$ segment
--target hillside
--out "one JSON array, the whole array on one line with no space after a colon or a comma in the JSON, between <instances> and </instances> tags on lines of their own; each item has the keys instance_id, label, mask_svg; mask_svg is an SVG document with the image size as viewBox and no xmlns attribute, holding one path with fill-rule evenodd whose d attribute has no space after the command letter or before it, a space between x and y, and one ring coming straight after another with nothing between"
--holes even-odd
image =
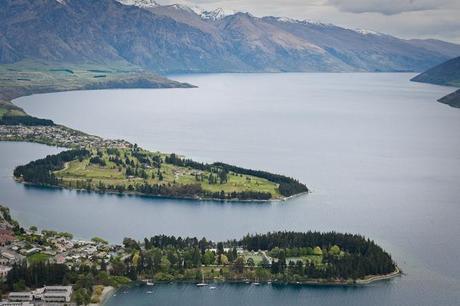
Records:
<instances>
[{"instance_id":1,"label":"hillside","mask_svg":"<svg viewBox=\"0 0 460 306\"><path fill-rule=\"evenodd\" d=\"M419 82L428 83L439 85L449 86L460 87L460 57L456 57L432 68L418 75L411 79L411 81ZM460 90L458 90L438 100L440 102L456 108L460 108Z\"/></svg>"},{"instance_id":2,"label":"hillside","mask_svg":"<svg viewBox=\"0 0 460 306\"><path fill-rule=\"evenodd\" d=\"M456 108L460 108L460 89L438 100L440 102Z\"/></svg>"},{"instance_id":3,"label":"hillside","mask_svg":"<svg viewBox=\"0 0 460 306\"><path fill-rule=\"evenodd\" d=\"M412 81L419 82L429 83L433 84L451 86L460 87L460 57L456 57L447 61L428 70L418 75L412 79Z\"/></svg>"},{"instance_id":4,"label":"hillside","mask_svg":"<svg viewBox=\"0 0 460 306\"><path fill-rule=\"evenodd\" d=\"M51 0L5 0L0 2L0 63L15 63L22 60L31 59L52 62L109 64L113 62L129 63L160 74L183 72L248 72L295 71L422 71L460 54L460 45L434 40L406 40L375 32L347 29L328 24L322 24L269 16L260 18L247 13L230 13L220 10L208 12L180 5L159 5L149 0L102 0L98 1L70 0L61 1Z\"/></svg>"},{"instance_id":5,"label":"hillside","mask_svg":"<svg viewBox=\"0 0 460 306\"><path fill-rule=\"evenodd\" d=\"M74 90L82 90L116 88L163 88L192 87L191 85L173 81L150 72L126 62L113 62L109 65L99 64L91 64L55 63L27 60L13 63L0 65L0 124L52 125L52 121L29 116L20 108L9 102L13 99L21 96L39 93L43 93Z\"/></svg>"}]
</instances>

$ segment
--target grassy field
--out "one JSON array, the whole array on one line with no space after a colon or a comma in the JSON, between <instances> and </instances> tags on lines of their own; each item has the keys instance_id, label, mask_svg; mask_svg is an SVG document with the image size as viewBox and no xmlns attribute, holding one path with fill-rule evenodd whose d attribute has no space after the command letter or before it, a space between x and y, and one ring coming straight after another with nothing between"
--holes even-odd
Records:
<instances>
[{"instance_id":1,"label":"grassy field","mask_svg":"<svg viewBox=\"0 0 460 306\"><path fill-rule=\"evenodd\" d=\"M154 74L134 65L124 62L112 62L105 65L101 64L84 64L44 62L31 60L24 60L11 64L4 64L0 65L0 117L6 114L11 116L22 115L26 115L22 110L11 103L11 100L18 97L38 93L44 93L75 90L95 89L118 88L159 88L190 87L190 85L177 82L168 79Z\"/></svg>"},{"instance_id":2,"label":"grassy field","mask_svg":"<svg viewBox=\"0 0 460 306\"><path fill-rule=\"evenodd\" d=\"M194 185L199 184L203 190L211 192L219 192L223 191L226 193L250 191L271 193L273 199L282 198L278 190L278 185L266 179L248 175L244 175L232 172L228 173L225 181L221 181L217 172L203 171L187 167L179 166L166 162L167 155L143 150L139 151L141 156L141 160L129 149L119 149L115 154L111 154L106 150L100 151L92 150L92 156L81 160L75 160L67 163L64 169L55 172L56 177L62 179L62 184L66 186L76 186L76 182L84 182L91 185L92 189L97 189L101 184L108 185L122 185L126 187L147 183L151 185L156 184L183 185ZM101 162L96 163L91 161L97 155ZM130 173L128 168L137 173Z\"/></svg>"},{"instance_id":3,"label":"grassy field","mask_svg":"<svg viewBox=\"0 0 460 306\"><path fill-rule=\"evenodd\" d=\"M323 256L313 255L306 255L308 256L294 257L290 257L286 258L286 262L288 263L291 261L296 262L300 260L305 264L309 264L312 263L316 266L318 267L323 265Z\"/></svg>"},{"instance_id":4,"label":"grassy field","mask_svg":"<svg viewBox=\"0 0 460 306\"><path fill-rule=\"evenodd\" d=\"M259 252L256 252L244 251L242 255L243 255L245 262L246 262L251 258L256 266L260 264L261 263L263 259L263 255Z\"/></svg>"}]
</instances>

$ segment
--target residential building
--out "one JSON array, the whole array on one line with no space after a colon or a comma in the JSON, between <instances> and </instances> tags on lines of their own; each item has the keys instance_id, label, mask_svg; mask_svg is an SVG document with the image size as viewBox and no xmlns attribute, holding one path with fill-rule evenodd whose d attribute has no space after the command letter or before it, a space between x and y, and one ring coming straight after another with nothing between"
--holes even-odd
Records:
<instances>
[{"instance_id":1,"label":"residential building","mask_svg":"<svg viewBox=\"0 0 460 306\"><path fill-rule=\"evenodd\" d=\"M29 302L33 300L33 296L31 292L10 292L8 296L8 300L11 302Z\"/></svg>"},{"instance_id":2,"label":"residential building","mask_svg":"<svg viewBox=\"0 0 460 306\"><path fill-rule=\"evenodd\" d=\"M70 302L72 293L72 286L45 286L45 290L42 298L45 302L49 303L62 302Z\"/></svg>"},{"instance_id":3,"label":"residential building","mask_svg":"<svg viewBox=\"0 0 460 306\"><path fill-rule=\"evenodd\" d=\"M6 279L7 276L9 271L13 268L12 267L1 265L0 266L0 278L5 279Z\"/></svg>"}]
</instances>

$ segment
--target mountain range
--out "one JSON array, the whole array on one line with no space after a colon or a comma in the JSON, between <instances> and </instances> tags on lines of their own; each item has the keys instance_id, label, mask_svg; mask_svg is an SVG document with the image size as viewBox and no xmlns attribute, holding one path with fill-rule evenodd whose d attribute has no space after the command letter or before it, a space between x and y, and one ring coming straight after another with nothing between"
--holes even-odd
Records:
<instances>
[{"instance_id":1,"label":"mountain range","mask_svg":"<svg viewBox=\"0 0 460 306\"><path fill-rule=\"evenodd\" d=\"M1 0L0 5L0 63L13 63L28 59L50 62L89 63L106 64L114 61L129 63L160 74L187 72L258 72L309 71L340 72L367 71L422 71L452 58L460 55L460 45L437 40L401 39L385 34L362 30L354 30L332 25L271 16L258 17L242 12L227 12L222 9L207 11L181 5L159 5L151 0L28 0Z\"/></svg>"}]
</instances>

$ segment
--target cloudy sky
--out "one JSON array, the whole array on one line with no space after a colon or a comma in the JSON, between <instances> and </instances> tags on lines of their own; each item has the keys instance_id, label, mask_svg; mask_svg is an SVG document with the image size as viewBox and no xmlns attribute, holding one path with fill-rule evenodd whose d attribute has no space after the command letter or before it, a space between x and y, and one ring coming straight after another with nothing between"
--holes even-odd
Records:
<instances>
[{"instance_id":1,"label":"cloudy sky","mask_svg":"<svg viewBox=\"0 0 460 306\"><path fill-rule=\"evenodd\" d=\"M257 16L264 16L268 15L288 17L330 23L351 28L360 28L382 32L404 38L435 38L460 43L460 0L159 0L158 3L163 4L181 3L198 6L207 9L221 8L233 10L249 12Z\"/></svg>"}]
</instances>

